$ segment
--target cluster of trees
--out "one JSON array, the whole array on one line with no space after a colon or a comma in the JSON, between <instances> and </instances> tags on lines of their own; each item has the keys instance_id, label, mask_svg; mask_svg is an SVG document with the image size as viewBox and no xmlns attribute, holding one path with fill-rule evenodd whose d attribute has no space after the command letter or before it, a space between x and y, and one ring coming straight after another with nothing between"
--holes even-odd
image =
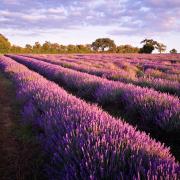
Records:
<instances>
[{"instance_id":1,"label":"cluster of trees","mask_svg":"<svg viewBox=\"0 0 180 180\"><path fill-rule=\"evenodd\" d=\"M38 42L37 42L33 45L28 44L24 47L17 46L13 45L9 42L7 38L0 34L0 53L46 53L50 54L63 53L98 53L102 52L121 53L151 53L156 49L161 53L165 51L167 47L163 44L158 42L151 39L146 39L141 42L142 44L143 42L143 46L142 48L134 47L130 45L124 45L116 46L115 42L112 40L108 38L100 38L95 40L92 44L80 45L66 45L68 46L57 44L59 43L52 43L47 41L43 44L42 45ZM176 49L172 49L169 53L177 53Z\"/></svg>"},{"instance_id":2,"label":"cluster of trees","mask_svg":"<svg viewBox=\"0 0 180 180\"><path fill-rule=\"evenodd\" d=\"M13 45L11 45L11 44L6 37L1 34L0 35L0 53L37 53L74 53L90 53L92 52L92 48L91 45L87 44L88 45L66 45L68 46L57 44L59 43L52 43L47 41L43 44L42 45L38 42L34 42L36 43L33 45L28 44L24 47Z\"/></svg>"},{"instance_id":3,"label":"cluster of trees","mask_svg":"<svg viewBox=\"0 0 180 180\"><path fill-rule=\"evenodd\" d=\"M165 52L166 48L166 45L162 44L164 43L160 43L156 41L155 41L152 39L146 39L141 42L142 44L143 42L143 46L140 50L140 53L152 53L153 50L157 49L159 53Z\"/></svg>"},{"instance_id":4,"label":"cluster of trees","mask_svg":"<svg viewBox=\"0 0 180 180\"><path fill-rule=\"evenodd\" d=\"M47 41L45 43L41 45L39 42L35 42L35 44L33 46L29 44L27 44L24 48L17 46L13 46L10 48L10 52L15 53L46 53L50 54L63 53L90 53L91 51L90 45L71 45L63 46L65 45L60 45L57 43L51 43Z\"/></svg>"},{"instance_id":5,"label":"cluster of trees","mask_svg":"<svg viewBox=\"0 0 180 180\"><path fill-rule=\"evenodd\" d=\"M124 45L116 46L115 42L112 40L108 38L101 38L97 39L93 42L91 46L93 51L98 52L103 52L107 51L105 52L121 53L138 53L140 49L138 47L134 47L130 45Z\"/></svg>"},{"instance_id":6,"label":"cluster of trees","mask_svg":"<svg viewBox=\"0 0 180 180\"><path fill-rule=\"evenodd\" d=\"M5 53L10 49L11 45L7 38L1 34L0 35L0 53Z\"/></svg>"}]
</instances>

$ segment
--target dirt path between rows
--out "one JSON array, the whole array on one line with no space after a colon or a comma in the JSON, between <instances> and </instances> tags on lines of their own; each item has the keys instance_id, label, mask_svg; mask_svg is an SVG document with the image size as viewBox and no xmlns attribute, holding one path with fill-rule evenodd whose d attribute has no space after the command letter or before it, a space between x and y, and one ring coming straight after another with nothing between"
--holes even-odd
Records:
<instances>
[{"instance_id":1,"label":"dirt path between rows","mask_svg":"<svg viewBox=\"0 0 180 180\"><path fill-rule=\"evenodd\" d=\"M14 132L17 127L17 123L20 118L18 106L15 99L15 90L10 80L6 77L0 72L0 180L23 180L32 179L30 180L37 179L43 179L38 174L39 165L36 168L36 163L33 159L37 159L37 147L30 142L24 142L20 140L17 137Z\"/></svg>"},{"instance_id":2,"label":"dirt path between rows","mask_svg":"<svg viewBox=\"0 0 180 180\"><path fill-rule=\"evenodd\" d=\"M1 179L5 179L18 178L20 169L18 166L18 161L19 156L18 149L18 144L16 140L13 136L11 131L14 126L13 121L18 116L17 112L13 111L14 107L13 108L14 102L14 97L15 93L13 92L12 85L9 80L5 78L1 73L0 76L0 175Z\"/></svg>"}]
</instances>

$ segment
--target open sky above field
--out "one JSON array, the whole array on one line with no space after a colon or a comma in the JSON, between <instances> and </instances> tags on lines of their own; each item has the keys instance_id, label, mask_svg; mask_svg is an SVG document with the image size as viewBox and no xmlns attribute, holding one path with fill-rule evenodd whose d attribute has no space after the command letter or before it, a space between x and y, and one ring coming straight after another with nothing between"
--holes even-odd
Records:
<instances>
[{"instance_id":1,"label":"open sky above field","mask_svg":"<svg viewBox=\"0 0 180 180\"><path fill-rule=\"evenodd\" d=\"M96 38L107 37L114 39L117 44L131 44L135 46L142 46L138 43L145 38L152 38L167 45L168 50L174 48L180 51L180 45L179 47L180 37L180 0L114 0L37 0L0 0L0 32L9 38L10 41L17 45L24 45L28 43L33 44L36 40L42 43L45 41L57 42L61 44L81 44L92 43Z\"/></svg>"}]
</instances>

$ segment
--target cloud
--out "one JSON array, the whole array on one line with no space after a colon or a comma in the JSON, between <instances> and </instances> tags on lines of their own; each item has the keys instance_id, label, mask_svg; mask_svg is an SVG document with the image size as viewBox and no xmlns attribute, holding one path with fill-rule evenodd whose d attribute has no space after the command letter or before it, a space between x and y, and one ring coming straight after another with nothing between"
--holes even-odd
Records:
<instances>
[{"instance_id":1,"label":"cloud","mask_svg":"<svg viewBox=\"0 0 180 180\"><path fill-rule=\"evenodd\" d=\"M0 22L3 23L1 22L5 22L9 21L9 19L4 17L0 17Z\"/></svg>"},{"instance_id":2,"label":"cloud","mask_svg":"<svg viewBox=\"0 0 180 180\"><path fill-rule=\"evenodd\" d=\"M140 0L132 3L132 1L128 0L124 3L124 11L122 11L119 15L120 18L116 21L117 23L117 27L108 33L117 35L119 34L123 34L127 35L131 32L137 35L155 34L171 32L179 32L180 28L180 21L179 23L180 15L180 1L160 0L152 0L146 1ZM127 30L128 31L120 29L123 27L127 28ZM119 11L115 11L114 13L118 12Z\"/></svg>"},{"instance_id":3,"label":"cloud","mask_svg":"<svg viewBox=\"0 0 180 180\"><path fill-rule=\"evenodd\" d=\"M63 7L56 7L54 8L50 8L46 10L45 11L45 12L55 14L66 14L67 15L68 14L67 10Z\"/></svg>"},{"instance_id":4,"label":"cloud","mask_svg":"<svg viewBox=\"0 0 180 180\"><path fill-rule=\"evenodd\" d=\"M19 4L21 0L2 0L2 3L10 5Z\"/></svg>"},{"instance_id":5,"label":"cloud","mask_svg":"<svg viewBox=\"0 0 180 180\"><path fill-rule=\"evenodd\" d=\"M140 36L144 35L157 34L170 32L177 33L180 31L180 0L139 0L135 1L131 0L78 0L38 0L2 0L2 4L0 8L0 28L9 28L13 29L16 28L23 31L30 29L42 29L46 30L55 29L84 29L84 27L92 26L97 27L104 27L104 32L108 28L106 33L110 35L127 35L125 36L134 35Z\"/></svg>"}]
</instances>

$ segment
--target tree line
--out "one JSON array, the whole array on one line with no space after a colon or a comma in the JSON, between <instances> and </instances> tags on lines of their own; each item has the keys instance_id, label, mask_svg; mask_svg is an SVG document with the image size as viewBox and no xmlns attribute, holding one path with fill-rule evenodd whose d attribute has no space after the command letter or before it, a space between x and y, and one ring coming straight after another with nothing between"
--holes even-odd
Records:
<instances>
[{"instance_id":1,"label":"tree line","mask_svg":"<svg viewBox=\"0 0 180 180\"><path fill-rule=\"evenodd\" d=\"M8 53L34 53L38 54L43 53L51 54L68 53L102 53L100 52L106 53L104 52L111 53L151 53L154 51L153 50L157 49L160 54L166 50L166 46L163 44L153 40L154 39L146 39L141 42L141 44L143 44L142 48L134 47L131 45L121 45L117 46L114 41L109 38L99 38L95 40L92 44L88 44L82 45L83 44L77 45L63 45L56 43L52 43L48 41L44 42L46 43L40 44L39 42L35 42L34 45L26 44L25 47L18 46L14 45L11 45L11 44L7 38L1 34L0 35L0 52L1 54ZM177 53L176 49L172 49L169 53Z\"/></svg>"}]
</instances>

